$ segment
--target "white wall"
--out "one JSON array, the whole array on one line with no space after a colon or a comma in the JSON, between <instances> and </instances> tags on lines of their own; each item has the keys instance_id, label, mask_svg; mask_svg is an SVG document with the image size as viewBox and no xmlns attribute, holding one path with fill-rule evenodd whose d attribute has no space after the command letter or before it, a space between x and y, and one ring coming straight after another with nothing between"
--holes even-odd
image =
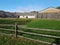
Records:
<instances>
[{"instance_id":1,"label":"white wall","mask_svg":"<svg viewBox=\"0 0 60 45\"><path fill-rule=\"evenodd\" d=\"M28 18L35 18L35 16L28 16Z\"/></svg>"},{"instance_id":2,"label":"white wall","mask_svg":"<svg viewBox=\"0 0 60 45\"><path fill-rule=\"evenodd\" d=\"M35 16L27 16L29 18L35 18ZM19 18L26 18L26 16L20 16Z\"/></svg>"},{"instance_id":3,"label":"white wall","mask_svg":"<svg viewBox=\"0 0 60 45\"><path fill-rule=\"evenodd\" d=\"M26 18L26 16L21 16L18 18Z\"/></svg>"}]
</instances>

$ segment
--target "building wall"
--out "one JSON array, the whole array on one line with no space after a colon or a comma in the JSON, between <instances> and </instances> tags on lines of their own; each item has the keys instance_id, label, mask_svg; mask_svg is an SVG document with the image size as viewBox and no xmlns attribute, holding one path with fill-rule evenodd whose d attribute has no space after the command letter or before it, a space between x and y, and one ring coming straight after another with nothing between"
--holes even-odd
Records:
<instances>
[{"instance_id":1,"label":"building wall","mask_svg":"<svg viewBox=\"0 0 60 45\"><path fill-rule=\"evenodd\" d=\"M18 18L35 18L34 14L33 16L21 16Z\"/></svg>"},{"instance_id":2,"label":"building wall","mask_svg":"<svg viewBox=\"0 0 60 45\"><path fill-rule=\"evenodd\" d=\"M40 13L36 14L36 13L32 15L27 14L23 16L19 16L19 18L35 18L46 19L60 19L60 12L56 12L58 13Z\"/></svg>"},{"instance_id":3,"label":"building wall","mask_svg":"<svg viewBox=\"0 0 60 45\"><path fill-rule=\"evenodd\" d=\"M26 16L19 16L19 18L26 18Z\"/></svg>"},{"instance_id":4,"label":"building wall","mask_svg":"<svg viewBox=\"0 0 60 45\"><path fill-rule=\"evenodd\" d=\"M35 16L28 16L28 18L35 18Z\"/></svg>"},{"instance_id":5,"label":"building wall","mask_svg":"<svg viewBox=\"0 0 60 45\"><path fill-rule=\"evenodd\" d=\"M60 13L39 13L38 18L42 18L49 19L60 19Z\"/></svg>"}]
</instances>

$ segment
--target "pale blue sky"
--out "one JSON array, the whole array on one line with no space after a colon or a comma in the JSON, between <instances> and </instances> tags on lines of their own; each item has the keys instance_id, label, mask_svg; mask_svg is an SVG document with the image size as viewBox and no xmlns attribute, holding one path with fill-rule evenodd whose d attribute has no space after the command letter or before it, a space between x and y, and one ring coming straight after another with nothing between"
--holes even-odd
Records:
<instances>
[{"instance_id":1,"label":"pale blue sky","mask_svg":"<svg viewBox=\"0 0 60 45\"><path fill-rule=\"evenodd\" d=\"M13 12L18 12L31 11L39 11L49 7L55 7L60 6L60 0L0 0L0 10L3 10Z\"/></svg>"}]
</instances>

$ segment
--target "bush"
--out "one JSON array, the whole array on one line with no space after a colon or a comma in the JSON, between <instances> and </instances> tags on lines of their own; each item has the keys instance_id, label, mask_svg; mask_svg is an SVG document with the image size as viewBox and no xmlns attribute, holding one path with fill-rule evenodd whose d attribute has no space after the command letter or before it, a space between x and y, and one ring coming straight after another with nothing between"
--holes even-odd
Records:
<instances>
[{"instance_id":1,"label":"bush","mask_svg":"<svg viewBox=\"0 0 60 45\"><path fill-rule=\"evenodd\" d=\"M25 19L13 18L0 18L0 24L15 24L17 21L20 25L24 25L32 21L34 19Z\"/></svg>"}]
</instances>

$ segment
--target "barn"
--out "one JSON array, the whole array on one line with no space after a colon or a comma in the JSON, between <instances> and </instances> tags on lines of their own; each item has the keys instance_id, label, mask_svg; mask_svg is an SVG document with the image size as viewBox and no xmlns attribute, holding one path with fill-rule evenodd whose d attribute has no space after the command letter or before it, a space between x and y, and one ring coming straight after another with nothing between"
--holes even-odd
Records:
<instances>
[{"instance_id":1,"label":"barn","mask_svg":"<svg viewBox=\"0 0 60 45\"><path fill-rule=\"evenodd\" d=\"M36 12L38 11L34 12L30 12L18 13L16 14L20 17L18 18L34 18L47 19L60 19L60 10L52 7L50 7L45 9L41 11Z\"/></svg>"},{"instance_id":2,"label":"barn","mask_svg":"<svg viewBox=\"0 0 60 45\"><path fill-rule=\"evenodd\" d=\"M60 10L52 7L45 9L39 12L38 18L50 19L60 19Z\"/></svg>"}]
</instances>

